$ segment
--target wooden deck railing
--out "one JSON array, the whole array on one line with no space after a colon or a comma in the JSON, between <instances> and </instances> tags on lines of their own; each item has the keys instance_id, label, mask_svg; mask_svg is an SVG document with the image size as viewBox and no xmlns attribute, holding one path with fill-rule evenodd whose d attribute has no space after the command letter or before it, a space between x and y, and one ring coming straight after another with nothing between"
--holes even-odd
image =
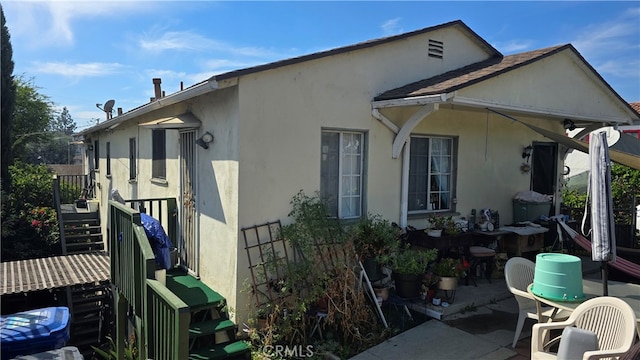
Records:
<instances>
[{"instance_id":1,"label":"wooden deck railing","mask_svg":"<svg viewBox=\"0 0 640 360\"><path fill-rule=\"evenodd\" d=\"M141 359L151 358L158 360L186 359L188 355L188 325L191 319L188 306L163 285L155 280L155 262L154 255L143 228L138 211L114 201L109 201L110 227L111 280L116 290L116 348L119 358L123 358L127 338L127 310L132 307L135 315L137 348Z\"/></svg>"},{"instance_id":2,"label":"wooden deck railing","mask_svg":"<svg viewBox=\"0 0 640 360\"><path fill-rule=\"evenodd\" d=\"M148 334L148 338L149 357L155 359L187 359L189 350L189 333L190 313L188 305L186 304L159 282L154 280L147 280L148 292L148 305L149 311Z\"/></svg>"},{"instance_id":3,"label":"wooden deck railing","mask_svg":"<svg viewBox=\"0 0 640 360\"><path fill-rule=\"evenodd\" d=\"M60 200L62 204L71 204L73 203L82 196L83 189L88 189L88 175L54 175L54 183L57 178L57 184L59 191ZM93 193L87 194L87 198L93 198Z\"/></svg>"}]
</instances>

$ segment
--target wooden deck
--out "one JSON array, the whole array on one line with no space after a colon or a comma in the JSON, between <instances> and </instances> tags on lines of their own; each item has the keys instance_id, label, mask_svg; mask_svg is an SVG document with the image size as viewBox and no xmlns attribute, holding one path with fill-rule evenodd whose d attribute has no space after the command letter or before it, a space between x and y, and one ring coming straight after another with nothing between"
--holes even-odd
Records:
<instances>
[{"instance_id":1,"label":"wooden deck","mask_svg":"<svg viewBox=\"0 0 640 360\"><path fill-rule=\"evenodd\" d=\"M67 286L86 284L106 281L110 279L110 260L106 252L91 253L24 260L0 263L0 295L31 292L41 290L59 288Z\"/></svg>"}]
</instances>

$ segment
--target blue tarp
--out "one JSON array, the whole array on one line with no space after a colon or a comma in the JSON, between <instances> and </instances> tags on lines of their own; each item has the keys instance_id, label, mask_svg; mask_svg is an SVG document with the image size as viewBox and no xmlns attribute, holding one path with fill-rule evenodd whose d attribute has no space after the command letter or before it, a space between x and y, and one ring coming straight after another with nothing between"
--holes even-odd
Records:
<instances>
[{"instance_id":1,"label":"blue tarp","mask_svg":"<svg viewBox=\"0 0 640 360\"><path fill-rule=\"evenodd\" d=\"M170 256L170 252L173 247L172 243L159 221L152 217L144 213L140 213L142 225L148 238L153 251L154 252L156 265L163 269L171 269L172 267Z\"/></svg>"}]
</instances>

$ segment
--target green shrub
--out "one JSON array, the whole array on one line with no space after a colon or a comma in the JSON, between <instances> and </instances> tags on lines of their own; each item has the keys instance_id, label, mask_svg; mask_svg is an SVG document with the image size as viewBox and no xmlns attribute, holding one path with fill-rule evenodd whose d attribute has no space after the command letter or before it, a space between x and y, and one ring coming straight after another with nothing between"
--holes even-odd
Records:
<instances>
[{"instance_id":1,"label":"green shrub","mask_svg":"<svg viewBox=\"0 0 640 360\"><path fill-rule=\"evenodd\" d=\"M33 165L19 162L9 167L12 181L11 192L9 200L12 206L15 210L28 210L35 207L54 207L53 194L53 173L44 165Z\"/></svg>"}]
</instances>

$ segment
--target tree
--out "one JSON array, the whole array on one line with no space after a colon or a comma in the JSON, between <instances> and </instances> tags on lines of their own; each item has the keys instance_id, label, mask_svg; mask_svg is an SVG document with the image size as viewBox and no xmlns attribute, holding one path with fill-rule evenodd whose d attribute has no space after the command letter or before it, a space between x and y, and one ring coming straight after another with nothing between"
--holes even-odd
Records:
<instances>
[{"instance_id":1,"label":"tree","mask_svg":"<svg viewBox=\"0 0 640 360\"><path fill-rule=\"evenodd\" d=\"M50 125L50 130L54 132L60 133L71 136L76 130L76 125L67 108L68 107L63 107L63 109L61 112L54 120Z\"/></svg>"},{"instance_id":2,"label":"tree","mask_svg":"<svg viewBox=\"0 0 640 360\"><path fill-rule=\"evenodd\" d=\"M1 47L0 53L1 59L0 81L1 105L1 112L0 116L1 122L1 137L0 139L1 153L0 165L1 169L1 182L2 190L6 192L10 191L10 184L11 182L9 170L9 166L13 159L11 150L12 138L12 122L15 99L16 88L13 77L14 63L12 59L12 47L4 13L0 3L1 23L2 28L0 41Z\"/></svg>"},{"instance_id":3,"label":"tree","mask_svg":"<svg viewBox=\"0 0 640 360\"><path fill-rule=\"evenodd\" d=\"M28 163L36 164L45 162L43 157L47 155L43 146L46 143L51 139L51 134L49 130L55 113L52 102L49 97L40 93L38 88L34 83L33 78L27 80L21 76L15 77L16 89L16 95L15 108L13 114L13 139L12 150L15 155L14 160L18 159Z\"/></svg>"},{"instance_id":4,"label":"tree","mask_svg":"<svg viewBox=\"0 0 640 360\"><path fill-rule=\"evenodd\" d=\"M67 108L65 106L60 114L59 114L53 119L49 125L50 137L48 142L43 146L45 155L42 161L49 164L54 164L71 163L70 158L72 152L70 146L74 146L73 153L75 153L75 145L71 145L72 135L76 129L76 125Z\"/></svg>"}]
</instances>

